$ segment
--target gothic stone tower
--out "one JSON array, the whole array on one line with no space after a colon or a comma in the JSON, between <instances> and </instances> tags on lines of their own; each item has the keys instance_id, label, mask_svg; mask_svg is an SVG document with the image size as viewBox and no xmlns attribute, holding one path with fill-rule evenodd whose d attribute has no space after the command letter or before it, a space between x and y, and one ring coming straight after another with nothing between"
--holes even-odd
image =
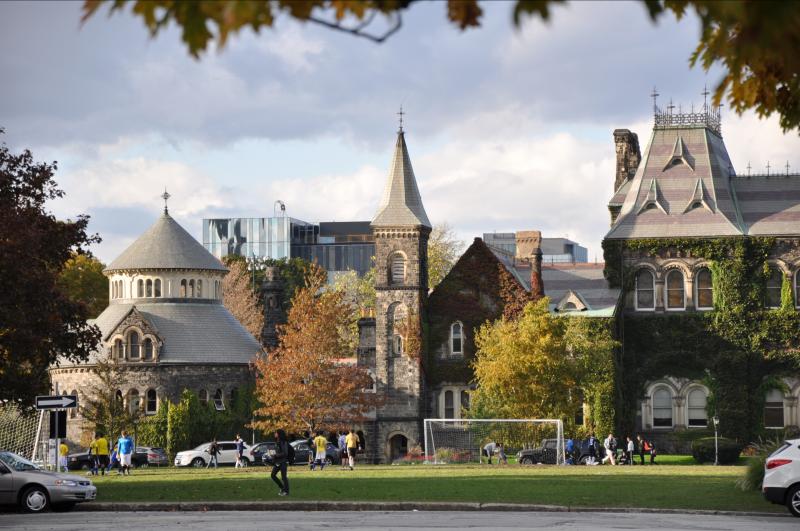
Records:
<instances>
[{"instance_id":1,"label":"gothic stone tower","mask_svg":"<svg viewBox=\"0 0 800 531\"><path fill-rule=\"evenodd\" d=\"M414 326L412 322L422 323L425 318L428 265L427 247L431 226L422 203L401 127L398 133L394 155L383 198L377 213L371 224L376 243L376 353L375 370L377 392L382 394L384 402L376 412L375 460L390 461L404 455L410 446L422 443L421 418L424 401L424 384L421 365L421 326Z\"/></svg>"}]
</instances>

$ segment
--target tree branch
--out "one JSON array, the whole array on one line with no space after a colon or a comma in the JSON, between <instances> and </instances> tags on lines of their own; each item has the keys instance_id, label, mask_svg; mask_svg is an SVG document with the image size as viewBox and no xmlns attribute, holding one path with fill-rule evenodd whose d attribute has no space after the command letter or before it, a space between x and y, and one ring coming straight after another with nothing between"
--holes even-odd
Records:
<instances>
[{"instance_id":1,"label":"tree branch","mask_svg":"<svg viewBox=\"0 0 800 531\"><path fill-rule=\"evenodd\" d=\"M308 21L321 25L325 27L367 39L378 44L382 43L399 30L402 26L402 17L400 13L395 14L395 24L382 35L376 35L361 31L371 23L375 16L376 12L373 12L366 20L354 27L347 27L343 26L338 22L332 22L309 15Z\"/></svg>"}]
</instances>

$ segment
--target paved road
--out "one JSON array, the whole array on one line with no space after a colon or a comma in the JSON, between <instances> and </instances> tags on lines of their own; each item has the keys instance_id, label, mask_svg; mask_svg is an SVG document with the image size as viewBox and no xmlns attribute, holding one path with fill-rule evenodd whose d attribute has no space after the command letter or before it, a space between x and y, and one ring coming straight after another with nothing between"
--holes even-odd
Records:
<instances>
[{"instance_id":1,"label":"paved road","mask_svg":"<svg viewBox=\"0 0 800 531\"><path fill-rule=\"evenodd\" d=\"M77 530L84 531L118 529L174 529L219 531L223 530L268 529L289 530L306 529L316 531L327 529L431 529L435 530L456 529L492 530L497 529L526 529L609 530L632 529L685 530L699 531L767 529L777 531L798 529L799 520L787 516L765 517L690 515L633 513L530 513L508 512L317 512L252 511L231 512L126 512L122 513L102 512L74 512L63 514L26 515L18 514L0 514L0 529L31 530Z\"/></svg>"}]
</instances>

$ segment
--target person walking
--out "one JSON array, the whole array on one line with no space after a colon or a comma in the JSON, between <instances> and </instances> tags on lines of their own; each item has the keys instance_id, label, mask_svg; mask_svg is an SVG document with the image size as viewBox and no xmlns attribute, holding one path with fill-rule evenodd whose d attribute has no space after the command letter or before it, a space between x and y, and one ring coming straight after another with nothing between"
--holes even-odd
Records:
<instances>
[{"instance_id":1,"label":"person walking","mask_svg":"<svg viewBox=\"0 0 800 531\"><path fill-rule=\"evenodd\" d=\"M290 451L289 445L285 431L279 428L274 434L276 442L275 450L271 450L272 464L271 478L280 487L279 496L289 496L289 483L287 475L287 471ZM280 471L281 477L279 480L277 476Z\"/></svg>"},{"instance_id":2,"label":"person walking","mask_svg":"<svg viewBox=\"0 0 800 531\"><path fill-rule=\"evenodd\" d=\"M487 443L483 448L483 453L488 459L488 464L492 465L492 457L497 450L497 444L493 441Z\"/></svg>"},{"instance_id":3,"label":"person walking","mask_svg":"<svg viewBox=\"0 0 800 531\"><path fill-rule=\"evenodd\" d=\"M502 442L497 444L498 465L501 464L508 464L507 457L504 451L504 447Z\"/></svg>"},{"instance_id":4,"label":"person walking","mask_svg":"<svg viewBox=\"0 0 800 531\"><path fill-rule=\"evenodd\" d=\"M68 462L67 458L68 450L68 446L62 441L59 446L59 459L58 463L59 463L58 469L64 472L68 472Z\"/></svg>"},{"instance_id":5,"label":"person walking","mask_svg":"<svg viewBox=\"0 0 800 531\"><path fill-rule=\"evenodd\" d=\"M209 449L210 458L206 468L209 468L213 462L215 470L218 466L218 457L220 452L221 451L215 437L211 443Z\"/></svg>"},{"instance_id":6,"label":"person walking","mask_svg":"<svg viewBox=\"0 0 800 531\"><path fill-rule=\"evenodd\" d=\"M626 450L627 454L627 464L629 465L633 465L634 448L634 444L633 440L629 435L627 438L627 446Z\"/></svg>"},{"instance_id":7,"label":"person walking","mask_svg":"<svg viewBox=\"0 0 800 531\"><path fill-rule=\"evenodd\" d=\"M244 468L245 464L243 456L244 450L244 442L240 435L241 434L237 434L235 438L236 452L236 461L235 468Z\"/></svg>"},{"instance_id":8,"label":"person walking","mask_svg":"<svg viewBox=\"0 0 800 531\"><path fill-rule=\"evenodd\" d=\"M591 433L588 440L588 451L589 453L588 464L593 465L597 464L596 460L598 452L598 447L597 440L593 433Z\"/></svg>"},{"instance_id":9,"label":"person walking","mask_svg":"<svg viewBox=\"0 0 800 531\"><path fill-rule=\"evenodd\" d=\"M601 464L605 464L606 460L610 461L610 462L613 467L616 463L615 454L614 456L616 450L615 446L614 438L613 434L609 434L607 438L605 439L603 444L606 454L602 459Z\"/></svg>"},{"instance_id":10,"label":"person walking","mask_svg":"<svg viewBox=\"0 0 800 531\"><path fill-rule=\"evenodd\" d=\"M346 442L348 458L348 462L350 470L354 470L355 460L359 444L359 438L352 428L346 438Z\"/></svg>"},{"instance_id":11,"label":"person walking","mask_svg":"<svg viewBox=\"0 0 800 531\"><path fill-rule=\"evenodd\" d=\"M340 457L340 461L341 469L345 470L347 466L347 450L346 435L347 435L345 431L340 431L338 437L338 446Z\"/></svg>"},{"instance_id":12,"label":"person walking","mask_svg":"<svg viewBox=\"0 0 800 531\"><path fill-rule=\"evenodd\" d=\"M638 434L637 437L637 441L638 451L640 459L640 464L643 465L645 464L645 442L642 438L640 434Z\"/></svg>"},{"instance_id":13,"label":"person walking","mask_svg":"<svg viewBox=\"0 0 800 531\"><path fill-rule=\"evenodd\" d=\"M327 438L324 436L322 431L318 431L316 436L313 441L316 452L314 461L311 466L311 470L313 471L318 463L322 471L326 463L327 455Z\"/></svg>"},{"instance_id":14,"label":"person walking","mask_svg":"<svg viewBox=\"0 0 800 531\"><path fill-rule=\"evenodd\" d=\"M133 442L124 429L118 441L118 454L120 462L120 470L123 475L130 475L130 471L133 448Z\"/></svg>"},{"instance_id":15,"label":"person walking","mask_svg":"<svg viewBox=\"0 0 800 531\"><path fill-rule=\"evenodd\" d=\"M656 465L655 460L657 453L656 447L653 441L652 440L648 441L647 440L648 448L649 446L648 451L650 455L650 464Z\"/></svg>"}]
</instances>

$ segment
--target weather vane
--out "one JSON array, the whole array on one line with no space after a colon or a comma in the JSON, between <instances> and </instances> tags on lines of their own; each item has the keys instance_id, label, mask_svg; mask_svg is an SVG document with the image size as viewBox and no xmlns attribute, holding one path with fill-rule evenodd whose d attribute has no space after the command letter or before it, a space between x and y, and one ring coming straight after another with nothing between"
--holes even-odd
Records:
<instances>
[{"instance_id":1,"label":"weather vane","mask_svg":"<svg viewBox=\"0 0 800 531\"><path fill-rule=\"evenodd\" d=\"M704 89L702 93L700 94L704 96L704 110L707 109L707 96L710 94L708 90L707 89L707 84L704 84Z\"/></svg>"},{"instance_id":2,"label":"weather vane","mask_svg":"<svg viewBox=\"0 0 800 531\"><path fill-rule=\"evenodd\" d=\"M399 112L397 114L399 117L399 132L403 133L403 117L405 113L404 112L401 103Z\"/></svg>"},{"instance_id":3,"label":"weather vane","mask_svg":"<svg viewBox=\"0 0 800 531\"><path fill-rule=\"evenodd\" d=\"M167 203L168 199L172 196L167 192L167 190L165 186L165 190L161 197L164 201L164 213L167 214L168 212L168 208Z\"/></svg>"},{"instance_id":4,"label":"weather vane","mask_svg":"<svg viewBox=\"0 0 800 531\"><path fill-rule=\"evenodd\" d=\"M653 109L654 113L657 113L657 98L659 95L655 86L654 86L652 92L650 96L653 100Z\"/></svg>"}]
</instances>

